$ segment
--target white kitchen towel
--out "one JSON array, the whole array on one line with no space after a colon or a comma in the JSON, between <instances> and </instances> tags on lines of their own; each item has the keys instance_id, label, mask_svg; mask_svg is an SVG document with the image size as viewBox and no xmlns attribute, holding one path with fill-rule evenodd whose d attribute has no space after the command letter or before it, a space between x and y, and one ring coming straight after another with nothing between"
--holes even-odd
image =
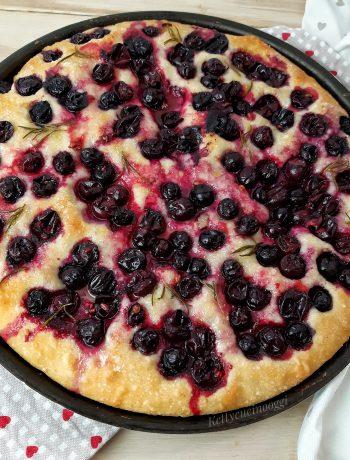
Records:
<instances>
[{"instance_id":1,"label":"white kitchen towel","mask_svg":"<svg viewBox=\"0 0 350 460\"><path fill-rule=\"evenodd\" d=\"M33 458L33 460L86 460L92 457L97 450L120 429L81 416L49 400L32 390L2 367L0 367L0 459L9 460Z\"/></svg>"},{"instance_id":2,"label":"white kitchen towel","mask_svg":"<svg viewBox=\"0 0 350 460\"><path fill-rule=\"evenodd\" d=\"M35 460L85 460L92 457L97 450L119 430L114 427L93 421L74 413L50 401L33 391L0 366L0 454L0 458L5 460L33 458ZM307 30L295 29L283 26L275 27L264 30L301 50L321 64L346 85L350 86L349 47L346 43L346 36L332 34L327 36L326 32L336 29L333 22L327 22L333 27L321 25L331 18L327 8L322 8L326 4L336 5L339 9L339 20L345 29L350 30L349 26L344 25L346 17L350 22L349 0L307 0L306 12L303 24ZM314 400L315 409L305 421L303 429L309 429L309 435L316 440L313 451L320 452L321 439L328 440L326 449L331 449L333 444L329 437L334 436L331 419L327 425L328 438L324 437L322 429L322 420L323 408L330 407L329 402L335 393L347 388L347 400L340 395L340 405L350 404L350 372L335 379L323 392L317 395ZM309 447L304 448L305 437L301 434L299 445L299 460L350 460L349 448L347 457L336 457L331 453L322 457L310 456ZM345 432L338 428L337 437L343 435L346 442ZM313 426L321 427L319 439ZM350 425L350 417L345 421L344 429ZM337 49L337 53L330 45ZM335 396L332 404L337 400ZM341 446L341 439L337 441ZM342 378L340 384L338 378ZM326 398L328 406L324 402Z\"/></svg>"}]
</instances>

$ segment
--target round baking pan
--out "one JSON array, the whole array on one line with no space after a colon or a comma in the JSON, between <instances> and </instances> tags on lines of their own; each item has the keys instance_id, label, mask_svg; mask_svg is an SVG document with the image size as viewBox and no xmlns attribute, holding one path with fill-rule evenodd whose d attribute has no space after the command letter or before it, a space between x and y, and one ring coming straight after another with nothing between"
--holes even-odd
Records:
<instances>
[{"instance_id":1,"label":"round baking pan","mask_svg":"<svg viewBox=\"0 0 350 460\"><path fill-rule=\"evenodd\" d=\"M130 429L166 433L193 433L225 430L242 426L273 416L295 405L315 393L339 373L350 361L350 342L344 345L336 355L305 381L277 397L250 407L214 415L195 416L186 418L176 417L154 416L116 409L83 397L63 388L25 361L0 338L0 363L14 375L36 391L53 401L82 415L105 423ZM0 79L11 79L30 58L46 46L69 37L74 34L95 27L106 26L125 21L156 19L181 22L219 30L225 33L237 35L256 35L311 75L327 90L333 95L346 110L350 113L350 99L347 90L328 71L301 52L282 41L256 29L231 21L209 16L178 12L148 11L108 15L87 20L67 26L44 36L23 47L0 63Z\"/></svg>"}]
</instances>

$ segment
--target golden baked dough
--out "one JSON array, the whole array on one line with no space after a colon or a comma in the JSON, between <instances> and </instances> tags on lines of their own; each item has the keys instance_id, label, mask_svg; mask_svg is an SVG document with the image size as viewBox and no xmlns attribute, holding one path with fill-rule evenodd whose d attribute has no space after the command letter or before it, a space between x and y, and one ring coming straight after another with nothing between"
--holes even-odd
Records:
<instances>
[{"instance_id":1,"label":"golden baked dough","mask_svg":"<svg viewBox=\"0 0 350 460\"><path fill-rule=\"evenodd\" d=\"M169 60L169 52L192 32L199 34L207 50L214 52L216 43L208 44L215 32L188 25L158 21L146 21L108 26L106 36L101 30L89 31L73 39L78 45L68 39L50 46L27 62L16 76L10 91L0 95L0 192L2 225L0 274L0 335L18 354L64 387L111 406L142 413L177 416L218 413L261 402L279 394L304 380L334 355L350 337L350 307L346 266L350 249L348 224L349 196L346 191L349 150L349 122L344 129L348 115L333 97L302 70L254 36L239 37L227 35L228 48L223 40L223 53L184 49ZM252 198L253 189L238 183L237 174L226 171L221 160L226 151L239 151L248 166L266 158L275 161L283 184L287 159L298 157L301 143L314 143L318 149L317 162L301 163L303 179L285 187L288 195L279 207L289 206L291 216L297 215L299 224L287 227L300 243L300 254L306 265L306 274L283 276L278 263L262 267L254 254L260 244L282 245L263 229L269 219L269 208ZM121 270L117 262L122 252L133 245L131 240L148 208L161 212L167 227L152 236L152 245L157 238L167 239L172 231L186 231L194 241L189 256L206 259L210 276L194 277L201 290L191 298L183 299L176 286L187 274L173 267L172 256L161 258L155 249L146 252L147 269L155 274L151 292L137 299L127 285L133 275ZM100 252L99 264L114 271L117 281L118 314L107 320L95 320L84 339L78 325L97 314L96 303L85 286L96 274L91 267L84 266L79 273L86 280L78 291L80 307L70 315L71 297L66 305L58 303L33 316L27 308L29 291L36 288L45 289L53 297L65 287L59 276L59 268L70 261L73 246L87 238L96 244ZM117 171L116 183L129 189L130 197L126 205L135 215L132 225L116 227L100 214L98 219L92 205L79 199L77 181L88 178L88 168L81 161L80 150L92 147L98 149ZM193 216L183 221L173 219L159 190L161 185L169 181L177 183L186 198L194 185L209 184L215 192L215 203L195 209ZM242 265L245 290L255 285L268 290L269 302L265 308L247 306L246 292L234 303L225 290L221 267L226 259L234 259ZM181 121L172 132L162 131L162 153L150 160L141 153L140 143L146 139L159 139L162 113L179 110ZM141 109L140 128L133 137L121 138L113 124L122 118L121 109L135 105ZM43 241L32 229L32 221L47 209L56 211L62 224L54 236ZM56 87L61 96L55 98L47 85L54 75L68 77L74 91L87 92L84 108L71 108L81 96L73 95L69 105L66 90ZM339 264L336 282L327 281L319 272L316 260L324 252L333 252ZM144 327L151 328L160 340L149 353L142 353L132 345L134 333ZM282 317L278 309L279 298L289 288L297 289L306 305L293 306L288 319ZM164 320L175 310L185 311L179 322L192 320L172 340L163 331ZM33 181L44 174L55 176L59 188L49 196L38 197L39 192L32 189ZM199 346L193 335L204 325L215 334L215 343L205 343L209 348L191 354L190 333L193 346ZM280 105L274 116L262 117L255 103L262 95L275 95ZM332 299L332 308L320 312L309 290L316 285L326 288ZM300 129L302 117L310 113L324 115L328 127L319 137L320 120L311 120L308 126L316 131L317 136L307 136ZM239 215L229 221L217 215L218 202L229 197L238 205ZM61 174L52 164L57 152L69 152L74 160L73 172ZM255 128L270 127L274 144L268 148L258 148L252 141ZM245 356L237 343L237 337L250 332L261 350L254 355ZM136 301L145 309L146 317L143 323L133 327L127 324L128 310ZM206 229L220 230L219 241L215 250L205 249L198 236ZM23 155L40 150L45 161L33 172L24 171ZM287 334L292 321L313 335L300 347ZM304 110L291 106L291 90L303 88L312 100ZM259 331L268 326L281 333L281 350L270 351L277 344L266 344ZM260 223L260 229L248 235L238 228L242 215L254 215ZM121 47L111 47L136 35L153 44L152 58L142 42L128 44L132 62ZM131 100L116 102L114 85L121 81L133 88ZM225 66L222 76L213 76L201 66L214 57ZM205 110L195 110L192 104L192 94L211 91ZM242 51L262 64L246 63L240 68L232 64L232 54ZM222 83L240 82L237 94L223 102ZM252 318L253 323L244 327L242 317L236 317L238 325L231 327L229 318L232 310ZM26 237L37 249L35 254L28 255L32 248L16 247L15 237ZM188 154L172 144L180 136L183 142L198 143ZM162 352L169 347L173 349L167 371L161 371ZM16 183L3 181L10 176L18 176L27 189L16 193ZM236 121L225 140L220 132L232 118ZM262 193L269 192L269 200L279 192L265 182ZM112 92L104 101L112 108L101 111L101 94ZM280 73L272 77L271 68L280 70L288 79L280 86ZM204 72L212 82L213 90L205 87L201 82ZM103 62L108 65L94 72L104 83L92 78L94 66ZM311 176L323 180L323 186L306 184ZM107 331L102 337L94 337L94 333L103 323ZM33 82L19 84L19 79L33 75L39 78ZM197 127L190 138L186 138L187 127ZM52 118L47 107L36 103L47 100L51 108ZM154 30L143 31L145 27L157 27L159 33L153 37ZM107 171L97 172L91 167L94 179ZM91 333L93 346L87 346L87 335ZM193 78L184 79L181 75L194 72ZM154 88L141 100L146 87ZM288 231L275 223L276 232ZM214 116L214 130L207 120ZM283 118L279 107L288 109ZM294 123L289 125L288 116L294 116Z\"/></svg>"}]
</instances>

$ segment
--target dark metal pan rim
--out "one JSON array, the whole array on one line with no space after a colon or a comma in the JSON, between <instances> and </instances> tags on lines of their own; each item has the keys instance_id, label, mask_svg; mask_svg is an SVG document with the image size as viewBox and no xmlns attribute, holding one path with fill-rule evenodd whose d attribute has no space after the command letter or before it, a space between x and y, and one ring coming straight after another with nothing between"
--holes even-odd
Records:
<instances>
[{"instance_id":1,"label":"dark metal pan rim","mask_svg":"<svg viewBox=\"0 0 350 460\"><path fill-rule=\"evenodd\" d=\"M101 422L134 430L164 433L194 433L220 431L247 425L275 415L303 401L325 385L350 363L349 341L340 349L337 354L306 380L282 394L254 406L221 414L196 416L186 418L176 417L154 416L113 408L89 399L65 389L25 361L0 338L0 362L6 369L33 389L53 401L82 415ZM225 33L237 35L256 35L311 75L327 90L331 93L346 110L350 113L350 100L347 96L347 89L323 67L298 50L284 42L259 30L231 21L215 17L190 13L166 11L144 11L109 15L90 19L58 29L28 44L8 57L0 63L0 79L11 79L29 59L45 47L79 32L95 27L107 26L125 21L154 19L174 21L216 29Z\"/></svg>"}]
</instances>

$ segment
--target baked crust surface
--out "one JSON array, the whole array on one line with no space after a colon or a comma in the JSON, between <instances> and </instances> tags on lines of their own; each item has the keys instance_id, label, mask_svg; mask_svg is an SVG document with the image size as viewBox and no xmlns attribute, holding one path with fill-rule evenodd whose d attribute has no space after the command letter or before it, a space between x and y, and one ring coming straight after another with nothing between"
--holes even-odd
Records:
<instances>
[{"instance_id":1,"label":"baked crust surface","mask_svg":"<svg viewBox=\"0 0 350 460\"><path fill-rule=\"evenodd\" d=\"M324 313L311 309L306 321L314 332L312 345L303 351L294 350L286 359L275 359L265 356L259 360L248 360L236 345L236 336L229 324L225 298L221 292L217 303L210 289L204 285L200 293L189 301L191 318L209 325L216 335L216 347L225 365L225 382L213 391L197 391L186 377L164 378L158 370L160 351L147 357L129 346L135 330L125 326L126 311L131 301L124 296L119 313L108 328L104 342L94 350L80 345L74 337L59 334L51 327L41 327L38 321L27 314L23 300L30 289L39 286L51 290L64 288L57 275L58 268L67 258L74 244L87 237L99 246L103 263L106 267L116 269L116 255L129 246L122 233L113 232L105 225L87 218L84 204L75 197L74 182L87 174L81 164L73 175L61 178L58 192L49 198L36 199L30 191L30 177L23 174L28 190L13 207L26 206L20 217L2 237L0 271L4 277L0 284L0 334L14 350L32 365L66 388L111 406L142 413L174 416L191 416L194 407L202 414L212 414L244 407L269 399L300 383L331 358L350 337L350 302L347 290L322 278L317 269L316 258L323 250L334 250L330 244L305 231L298 233L302 254L308 254L308 270L302 280L297 282L283 277L276 267L261 267L254 257L238 257L248 278L265 286L273 293L270 305L256 315L277 323L282 322L276 305L279 293L297 284L307 290L315 284L323 285L333 297L333 310ZM105 127L114 124L118 110L99 111L97 103L100 96L106 89L89 80L83 85L92 100L78 118L66 113L56 100L42 88L35 95L24 97L18 94L13 86L7 94L0 94L0 120L9 120L15 127L14 135L8 142L0 144L1 162L0 177L9 176L19 154L37 144L20 126L33 126L28 117L28 107L33 101L46 100L51 104L55 124L73 122L69 129L49 136L41 146L48 169L54 155L59 151L79 152L79 148L93 146L103 136ZM236 142L227 141L213 133L203 134L203 143L207 152L195 167L175 172L176 162L165 157L155 165L140 154L139 143L145 135L141 133L133 138L106 143L99 148L122 171L124 154L140 173L125 178L125 183L132 188L135 209L143 209L158 177L179 178L189 175L189 183L211 181L219 199L225 198L228 190L240 202L246 213L254 213L264 220L268 215L266 208L251 201L247 190L235 183L221 165L220 158L226 149L237 149ZM252 91L255 100L265 93L276 94L283 108L289 106L290 90L296 87L312 88L319 96L312 106L312 112L326 115L332 126L336 126L340 115L348 116L336 100L311 77L256 37L251 36L239 37L227 35L230 47L226 53L214 56L226 64L225 81L238 80L246 88L251 82L232 66L230 58L233 51L242 50L266 62L273 62L289 76L288 85L276 89L254 80ZM111 32L103 38L78 46L65 40L46 48L62 50L63 57L75 52L77 47L91 58L72 57L61 62L44 63L41 54L34 57L24 65L14 80L34 73L44 81L49 73L59 69L59 74L69 76L74 86L78 86L88 77L99 58L100 49L123 41L123 35L132 27L130 22L106 27ZM31 222L38 212L48 208L56 210L63 223L63 230L56 239L40 246L35 261L12 273L6 262L7 246L13 237L27 234ZM164 314L184 306L163 284L175 284L180 275L173 270L161 268L157 273L158 284L154 292L140 299L153 324L158 324ZM234 250L252 242L252 238L238 235L232 220L224 223L228 239L227 244L216 252L208 252L195 243L193 253L209 260L213 275L209 280L216 281L222 264ZM166 30L152 40L157 49L157 64L172 86L186 87L192 93L205 90L198 77L184 81L166 58L166 53L175 43L164 44L168 34ZM283 163L298 150L298 126L304 111L295 111L295 125L285 133L272 128L276 143L271 149L271 157ZM193 126L203 122L202 113L194 110L189 100L183 114L183 126ZM116 80L122 80L131 85L137 85L137 78L127 69L116 69ZM239 116L241 131L247 133L252 123L256 126L269 124L257 114L254 122ZM150 111L145 110L142 123L144 132L156 133L156 127ZM191 26L173 23L183 38L195 29ZM248 142L255 163L266 154ZM202 51L195 56L196 69L200 68L209 55ZM316 170L321 171L331 159L323 154L317 162ZM201 229L201 222L181 223L181 229ZM211 223L218 219L215 209L208 209L205 221ZM168 218L165 203L158 197L156 207ZM349 203L348 195L341 194L342 208L346 210ZM347 228L343 213L338 218L338 225ZM142 26L160 26L159 21L146 21ZM167 233L179 227L169 220ZM264 241L260 232L254 236L254 242ZM242 147L245 156L249 147Z\"/></svg>"}]
</instances>

